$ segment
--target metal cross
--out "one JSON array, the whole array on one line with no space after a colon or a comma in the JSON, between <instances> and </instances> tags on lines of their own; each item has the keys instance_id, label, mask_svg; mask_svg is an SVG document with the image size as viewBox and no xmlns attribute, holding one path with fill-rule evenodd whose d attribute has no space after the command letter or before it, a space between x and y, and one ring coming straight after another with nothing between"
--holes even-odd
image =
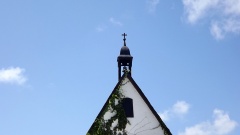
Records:
<instances>
[{"instance_id":1,"label":"metal cross","mask_svg":"<svg viewBox=\"0 0 240 135\"><path fill-rule=\"evenodd\" d=\"M126 45L126 38L127 34L125 33L121 35L125 38L123 38L124 44L125 47Z\"/></svg>"}]
</instances>

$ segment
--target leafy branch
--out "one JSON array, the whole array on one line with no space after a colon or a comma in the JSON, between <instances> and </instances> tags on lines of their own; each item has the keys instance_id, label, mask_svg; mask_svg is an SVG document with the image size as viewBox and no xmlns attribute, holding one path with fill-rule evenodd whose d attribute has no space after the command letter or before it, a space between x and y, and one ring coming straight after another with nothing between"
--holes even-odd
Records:
<instances>
[{"instance_id":1,"label":"leafy branch","mask_svg":"<svg viewBox=\"0 0 240 135\"><path fill-rule=\"evenodd\" d=\"M127 133L125 129L127 124L129 123L130 124L125 114L125 112L123 106L123 100L125 97L122 92L121 85L122 87L123 82L127 76L128 72L129 71L125 71L125 75L121 82L116 89L109 99L107 103L107 107L105 109L101 114L99 118L96 118L96 119L91 130L86 134L89 135L127 135ZM110 112L114 115L112 117L106 120L104 118L104 114L105 116L106 112ZM117 122L116 126L113 127L113 123L116 122Z\"/></svg>"}]
</instances>

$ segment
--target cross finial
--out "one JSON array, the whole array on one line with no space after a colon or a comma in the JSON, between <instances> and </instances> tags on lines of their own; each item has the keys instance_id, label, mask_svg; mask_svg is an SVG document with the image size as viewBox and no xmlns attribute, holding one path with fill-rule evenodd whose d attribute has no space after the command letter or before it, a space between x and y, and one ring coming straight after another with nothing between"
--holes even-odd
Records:
<instances>
[{"instance_id":1,"label":"cross finial","mask_svg":"<svg viewBox=\"0 0 240 135\"><path fill-rule=\"evenodd\" d=\"M126 38L127 34L125 33L121 35L125 38L123 38L124 44L125 47L126 45Z\"/></svg>"}]
</instances>

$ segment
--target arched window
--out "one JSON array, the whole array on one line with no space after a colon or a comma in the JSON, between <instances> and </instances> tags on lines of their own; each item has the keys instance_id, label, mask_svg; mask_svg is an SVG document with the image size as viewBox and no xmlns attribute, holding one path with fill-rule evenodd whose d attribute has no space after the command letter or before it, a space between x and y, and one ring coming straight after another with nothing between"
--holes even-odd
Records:
<instances>
[{"instance_id":1,"label":"arched window","mask_svg":"<svg viewBox=\"0 0 240 135\"><path fill-rule=\"evenodd\" d=\"M130 98L124 98L123 101L123 106L125 113L126 117L134 117L133 106L133 100Z\"/></svg>"}]
</instances>

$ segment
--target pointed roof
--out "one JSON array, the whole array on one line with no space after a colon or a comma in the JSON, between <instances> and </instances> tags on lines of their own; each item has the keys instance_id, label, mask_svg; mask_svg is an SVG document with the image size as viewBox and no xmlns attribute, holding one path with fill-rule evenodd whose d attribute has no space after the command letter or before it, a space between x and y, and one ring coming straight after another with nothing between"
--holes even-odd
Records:
<instances>
[{"instance_id":1,"label":"pointed roof","mask_svg":"<svg viewBox=\"0 0 240 135\"><path fill-rule=\"evenodd\" d=\"M152 113L158 121L163 130L165 135L172 135L170 131L162 120L158 114L154 109L142 91L133 79L130 74L127 73L129 72L125 72L122 76L117 84L108 98L103 107L99 113L96 119L100 118L105 111L105 109L107 106L109 102L108 102L113 94L115 93L125 78L128 78L129 80L132 84L141 97L147 105L151 111ZM93 123L88 132L89 133L94 126L94 123Z\"/></svg>"}]
</instances>

